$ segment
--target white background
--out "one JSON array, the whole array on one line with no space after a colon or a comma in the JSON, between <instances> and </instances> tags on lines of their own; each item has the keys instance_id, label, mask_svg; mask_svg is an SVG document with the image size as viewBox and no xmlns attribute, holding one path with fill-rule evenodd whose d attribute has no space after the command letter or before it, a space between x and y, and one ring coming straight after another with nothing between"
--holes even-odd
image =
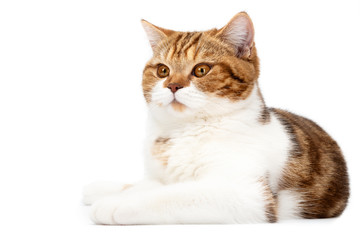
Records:
<instances>
[{"instance_id":1,"label":"white background","mask_svg":"<svg viewBox=\"0 0 360 240\"><path fill-rule=\"evenodd\" d=\"M359 239L359 194L360 130L359 105L360 101L359 46L360 1L219 1L89 1L12 1L0 1L0 239L131 239L262 239L271 237L293 239L315 238L340 239ZM351 178L352 193L348 208L340 218L329 220L311 220L284 222L275 224L239 225L161 226L95 226L88 219L88 208L81 205L81 193L83 185L98 180L108 180L130 182L140 179L142 175L142 146L146 116L146 108L141 89L142 68L151 55L151 50L140 22L141 18L166 28L189 31L222 27L235 13L246 10L252 18L255 26L255 39L261 61L260 85L268 105L284 108L313 119L326 129L339 143L347 160Z\"/></svg>"}]
</instances>

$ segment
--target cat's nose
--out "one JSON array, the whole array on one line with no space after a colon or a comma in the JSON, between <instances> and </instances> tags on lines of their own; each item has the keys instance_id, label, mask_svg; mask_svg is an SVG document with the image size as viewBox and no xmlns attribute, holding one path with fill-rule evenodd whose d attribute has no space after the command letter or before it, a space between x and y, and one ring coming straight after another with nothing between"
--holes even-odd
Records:
<instances>
[{"instance_id":1,"label":"cat's nose","mask_svg":"<svg viewBox=\"0 0 360 240\"><path fill-rule=\"evenodd\" d=\"M178 90L184 87L177 83L169 83L171 84L167 84L169 85L166 87L170 89L172 93L174 93Z\"/></svg>"}]
</instances>

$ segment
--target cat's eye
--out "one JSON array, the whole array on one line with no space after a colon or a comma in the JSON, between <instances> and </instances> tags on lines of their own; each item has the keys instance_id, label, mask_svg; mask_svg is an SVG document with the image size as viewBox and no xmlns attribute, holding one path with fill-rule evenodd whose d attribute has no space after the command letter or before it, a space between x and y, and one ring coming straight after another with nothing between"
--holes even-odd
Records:
<instances>
[{"instance_id":1,"label":"cat's eye","mask_svg":"<svg viewBox=\"0 0 360 240\"><path fill-rule=\"evenodd\" d=\"M157 73L159 77L163 78L168 76L170 72L170 69L166 66L161 64L161 65L158 66Z\"/></svg>"},{"instance_id":2,"label":"cat's eye","mask_svg":"<svg viewBox=\"0 0 360 240\"><path fill-rule=\"evenodd\" d=\"M206 75L210 70L210 66L206 64L199 64L195 66L193 70L193 75L194 75L199 78L200 78Z\"/></svg>"}]
</instances>

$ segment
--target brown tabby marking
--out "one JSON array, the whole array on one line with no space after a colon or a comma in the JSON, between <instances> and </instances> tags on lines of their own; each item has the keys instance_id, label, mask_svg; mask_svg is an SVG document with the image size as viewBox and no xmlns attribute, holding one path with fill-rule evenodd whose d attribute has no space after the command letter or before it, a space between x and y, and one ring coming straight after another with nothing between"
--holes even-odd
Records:
<instances>
[{"instance_id":1,"label":"brown tabby marking","mask_svg":"<svg viewBox=\"0 0 360 240\"><path fill-rule=\"evenodd\" d=\"M178 83L184 87L188 86L191 82L202 91L235 101L248 98L259 75L259 62L254 42L252 45L251 52L244 53L242 57L238 57L233 47L217 35L220 30L212 29L212 30L201 32L179 32L171 31L167 32L167 37L160 42L154 52L154 56L147 64L143 72L143 89L145 98L147 102L151 101L150 91L160 79L156 74L157 64L164 64L171 68L170 74L164 85L165 88L170 83ZM200 79L191 74L192 68L199 63L208 63L212 68L208 74Z\"/></svg>"},{"instance_id":2,"label":"brown tabby marking","mask_svg":"<svg viewBox=\"0 0 360 240\"><path fill-rule=\"evenodd\" d=\"M265 210L266 216L268 220L268 222L273 223L277 222L277 199L275 194L274 194L269 186L268 181L263 178L261 178L260 181L264 188L264 195L266 203Z\"/></svg>"},{"instance_id":3,"label":"brown tabby marking","mask_svg":"<svg viewBox=\"0 0 360 240\"><path fill-rule=\"evenodd\" d=\"M184 53L184 57L187 57L189 53L190 49L191 50L190 54L191 56L194 61L197 55L198 51L195 50L198 49L199 49L197 43L198 43L200 38L202 37L203 33L199 32L201 33L193 33L193 39L187 43L184 47L180 53L180 50L179 53L179 57L181 52L182 52Z\"/></svg>"},{"instance_id":4,"label":"brown tabby marking","mask_svg":"<svg viewBox=\"0 0 360 240\"><path fill-rule=\"evenodd\" d=\"M259 97L261 100L262 104L262 108L260 112L260 115L258 119L259 122L265 124L269 123L271 119L270 111L269 110L266 106L265 102L259 88L257 89L257 93Z\"/></svg>"},{"instance_id":5,"label":"brown tabby marking","mask_svg":"<svg viewBox=\"0 0 360 240\"><path fill-rule=\"evenodd\" d=\"M151 102L151 91L159 79L158 78L156 73L157 71L158 64L154 64L148 63L145 67L143 71L143 79L146 79L146 81L143 80L142 83L143 92L146 102Z\"/></svg>"},{"instance_id":6,"label":"brown tabby marking","mask_svg":"<svg viewBox=\"0 0 360 240\"><path fill-rule=\"evenodd\" d=\"M268 109L264 104L262 107L261 113L260 111L260 115L258 119L260 123L266 124L270 122L271 118L270 113Z\"/></svg>"},{"instance_id":7,"label":"brown tabby marking","mask_svg":"<svg viewBox=\"0 0 360 240\"><path fill-rule=\"evenodd\" d=\"M225 59L221 62L214 64L209 74L202 78L193 80L194 84L201 90L204 92L213 93L220 97L225 97L233 101L246 99L250 94L253 88L255 81L254 76L246 73L241 64L236 64L236 60L230 57L227 59Z\"/></svg>"},{"instance_id":8,"label":"brown tabby marking","mask_svg":"<svg viewBox=\"0 0 360 240\"><path fill-rule=\"evenodd\" d=\"M276 115L285 127L292 139L293 147L289 161L284 171L284 174L279 187L281 191L285 189L293 190L301 194L302 198L301 207L302 211L301 216L305 218L326 218L339 216L343 211L347 204L349 193L349 184L346 165L340 149L335 141L322 129L315 123L307 119L280 109L271 109Z\"/></svg>"},{"instance_id":9,"label":"brown tabby marking","mask_svg":"<svg viewBox=\"0 0 360 240\"><path fill-rule=\"evenodd\" d=\"M171 145L169 142L170 138L166 138L158 137L154 142L152 149L152 154L155 159L159 161L160 161L163 166L167 166L169 157L167 153L166 153Z\"/></svg>"}]
</instances>

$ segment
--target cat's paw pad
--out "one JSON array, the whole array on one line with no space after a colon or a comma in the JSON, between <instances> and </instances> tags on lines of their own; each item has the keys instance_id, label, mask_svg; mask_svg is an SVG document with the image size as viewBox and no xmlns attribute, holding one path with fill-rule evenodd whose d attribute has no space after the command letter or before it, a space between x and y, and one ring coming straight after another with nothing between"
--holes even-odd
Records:
<instances>
[{"instance_id":1,"label":"cat's paw pad","mask_svg":"<svg viewBox=\"0 0 360 240\"><path fill-rule=\"evenodd\" d=\"M122 191L127 188L131 186L132 185L127 184L123 184L110 182L96 182L88 185L84 187L83 192L83 203L86 205L90 205L94 203L96 201L107 196L109 196L120 193Z\"/></svg>"}]
</instances>

